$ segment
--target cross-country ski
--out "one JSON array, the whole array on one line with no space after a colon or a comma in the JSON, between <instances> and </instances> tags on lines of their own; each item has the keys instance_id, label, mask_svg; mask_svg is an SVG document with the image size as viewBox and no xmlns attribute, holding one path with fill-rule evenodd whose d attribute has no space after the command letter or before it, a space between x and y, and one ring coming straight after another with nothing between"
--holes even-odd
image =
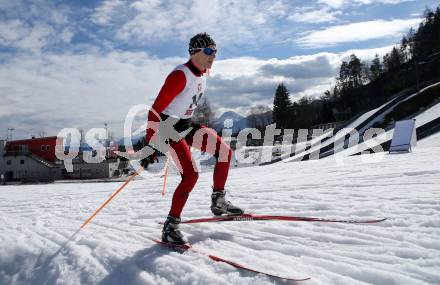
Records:
<instances>
[{"instance_id":1,"label":"cross-country ski","mask_svg":"<svg viewBox=\"0 0 440 285\"><path fill-rule=\"evenodd\" d=\"M156 239L151 239L152 241L161 246L169 248L169 249L177 252L182 253L189 251L203 255L207 257L215 262L220 262L228 264L240 270L246 271L267 276L276 279L292 281L303 281L310 280L310 277L299 279L300 278L285 277L272 274L256 270L246 266L242 265L230 260L225 259L216 255L210 254L194 248L191 244L176 245L171 243L164 242Z\"/></svg>"},{"instance_id":2,"label":"cross-country ski","mask_svg":"<svg viewBox=\"0 0 440 285\"><path fill-rule=\"evenodd\" d=\"M325 218L294 216L265 215L243 214L244 215L232 216L228 216L212 217L184 220L180 222L183 224L208 223L213 222L223 222L234 221L238 222L243 221L297 221L312 222L335 223L340 223L363 224L370 224L382 222L388 218L358 220Z\"/></svg>"}]
</instances>

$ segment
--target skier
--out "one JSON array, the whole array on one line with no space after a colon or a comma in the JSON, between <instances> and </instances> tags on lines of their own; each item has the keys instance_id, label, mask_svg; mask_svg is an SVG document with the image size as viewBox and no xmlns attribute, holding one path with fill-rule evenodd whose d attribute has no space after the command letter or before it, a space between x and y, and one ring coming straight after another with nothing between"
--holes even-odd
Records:
<instances>
[{"instance_id":1,"label":"skier","mask_svg":"<svg viewBox=\"0 0 440 285\"><path fill-rule=\"evenodd\" d=\"M211 153L217 160L213 174L213 182L211 200L211 210L214 215L241 215L245 211L225 200L225 184L227 179L232 153L230 147L219 137L215 131L203 125L197 124L191 121L195 109L204 92L206 85L206 78L204 74L208 73L216 57L217 49L214 41L208 33L200 33L190 39L189 48L190 59L185 64L177 66L167 77L148 114L148 124L146 136L147 143L154 147L156 141L161 140L161 128L154 127L157 123L166 121L170 117L177 121L173 126L174 130L181 133L192 128L184 137L167 140L170 154L174 162L179 169L182 178L173 195L171 208L162 230L162 241L175 244L183 244L188 243L179 229L181 213L190 194L198 178L198 173L190 151L190 145L204 152ZM147 166L148 162L152 161L151 156L141 160L141 166ZM213 147L211 142L216 142Z\"/></svg>"}]
</instances>

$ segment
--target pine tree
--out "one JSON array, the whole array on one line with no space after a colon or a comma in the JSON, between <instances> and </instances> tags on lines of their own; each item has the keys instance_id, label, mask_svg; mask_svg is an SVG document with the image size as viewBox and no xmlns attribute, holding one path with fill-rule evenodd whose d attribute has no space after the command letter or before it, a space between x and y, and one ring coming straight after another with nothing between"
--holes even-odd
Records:
<instances>
[{"instance_id":1,"label":"pine tree","mask_svg":"<svg viewBox=\"0 0 440 285\"><path fill-rule=\"evenodd\" d=\"M349 74L350 87L353 88L358 88L363 85L362 84L362 65L360 59L354 54L350 55L350 60L348 64Z\"/></svg>"},{"instance_id":2,"label":"pine tree","mask_svg":"<svg viewBox=\"0 0 440 285\"><path fill-rule=\"evenodd\" d=\"M404 57L400 49L393 47L391 53L385 55L383 60L385 69L388 71L393 71L399 68L404 61Z\"/></svg>"},{"instance_id":3,"label":"pine tree","mask_svg":"<svg viewBox=\"0 0 440 285\"><path fill-rule=\"evenodd\" d=\"M277 128L285 129L289 126L290 116L290 112L292 104L289 96L289 92L282 82L278 86L275 93L273 105L273 110L272 117L273 115L273 120L276 124Z\"/></svg>"},{"instance_id":4,"label":"pine tree","mask_svg":"<svg viewBox=\"0 0 440 285\"><path fill-rule=\"evenodd\" d=\"M376 54L374 58L370 67L370 80L373 81L377 79L383 71L383 68L378 54Z\"/></svg>"},{"instance_id":5,"label":"pine tree","mask_svg":"<svg viewBox=\"0 0 440 285\"><path fill-rule=\"evenodd\" d=\"M337 79L337 86L339 91L343 92L344 91L342 90L349 89L349 73L350 75L349 67L349 63L345 61L343 61L340 68L339 76Z\"/></svg>"}]
</instances>

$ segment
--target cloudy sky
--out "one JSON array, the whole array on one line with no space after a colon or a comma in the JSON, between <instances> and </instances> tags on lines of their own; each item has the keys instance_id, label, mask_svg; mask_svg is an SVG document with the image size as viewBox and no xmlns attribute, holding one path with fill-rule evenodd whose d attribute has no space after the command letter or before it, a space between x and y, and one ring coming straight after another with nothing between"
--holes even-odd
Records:
<instances>
[{"instance_id":1,"label":"cloudy sky","mask_svg":"<svg viewBox=\"0 0 440 285\"><path fill-rule=\"evenodd\" d=\"M262 104L271 106L275 89L280 82L284 82L294 100L304 95L319 96L332 85L341 62L353 52L366 62L376 53L383 55L391 49L411 27L418 27L425 7L436 8L439 2L428 0L312 0L308 1L284 0L262 1L198 0L191 1L145 0L136 1L116 0L99 1L77 0L68 1L54 0L0 0L0 139L6 137L8 128L14 127L14 138L26 138L43 132L47 135L55 135L64 127L88 129L108 125L116 137L121 136L125 117L129 109L136 104L152 104L166 76L175 66L188 60L187 45L190 36L205 31L211 34L217 43L219 52L209 79L206 94L218 115L227 110L233 110L245 114L253 105Z\"/></svg>"}]
</instances>

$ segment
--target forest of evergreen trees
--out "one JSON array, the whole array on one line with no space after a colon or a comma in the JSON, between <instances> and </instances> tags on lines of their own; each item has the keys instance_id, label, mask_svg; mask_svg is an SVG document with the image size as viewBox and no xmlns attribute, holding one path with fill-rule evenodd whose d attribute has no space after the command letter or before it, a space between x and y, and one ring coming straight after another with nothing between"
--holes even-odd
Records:
<instances>
[{"instance_id":1,"label":"forest of evergreen trees","mask_svg":"<svg viewBox=\"0 0 440 285\"><path fill-rule=\"evenodd\" d=\"M369 63L361 61L355 54L351 55L348 61L343 61L340 67L339 75L336 79L336 84L331 90L327 90L319 99L304 97L295 102L291 101L288 90L282 83L277 87L274 98L273 119L278 128L309 129L314 125L347 120L365 111L378 107L399 92L415 92L432 82L440 81L440 6L434 11L426 9L424 13L424 18L417 29L410 29L407 35L402 38L401 42L381 59L378 55Z\"/></svg>"}]
</instances>

